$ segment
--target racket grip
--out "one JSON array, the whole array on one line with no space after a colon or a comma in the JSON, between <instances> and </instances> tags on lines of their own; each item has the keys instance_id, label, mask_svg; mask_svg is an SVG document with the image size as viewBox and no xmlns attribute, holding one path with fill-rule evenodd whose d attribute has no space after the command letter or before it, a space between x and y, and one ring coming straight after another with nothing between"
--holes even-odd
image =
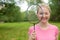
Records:
<instances>
[{"instance_id":1,"label":"racket grip","mask_svg":"<svg viewBox=\"0 0 60 40\"><path fill-rule=\"evenodd\" d=\"M34 33L35 31L35 22L34 24ZM35 40L37 39L32 39Z\"/></svg>"},{"instance_id":2,"label":"racket grip","mask_svg":"<svg viewBox=\"0 0 60 40\"><path fill-rule=\"evenodd\" d=\"M34 24L34 32L35 30L35 22Z\"/></svg>"}]
</instances>

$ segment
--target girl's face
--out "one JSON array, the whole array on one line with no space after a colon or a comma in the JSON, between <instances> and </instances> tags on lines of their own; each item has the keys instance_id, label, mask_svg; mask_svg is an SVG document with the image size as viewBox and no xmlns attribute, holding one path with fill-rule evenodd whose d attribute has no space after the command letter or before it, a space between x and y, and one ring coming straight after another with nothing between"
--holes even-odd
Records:
<instances>
[{"instance_id":1,"label":"girl's face","mask_svg":"<svg viewBox=\"0 0 60 40\"><path fill-rule=\"evenodd\" d=\"M39 8L37 15L37 16L40 21L40 22L44 23L48 22L48 21L50 17L50 13L48 9L46 7L42 6L41 8ZM42 10L40 9L42 8ZM43 13L42 14L42 12L43 12Z\"/></svg>"}]
</instances>

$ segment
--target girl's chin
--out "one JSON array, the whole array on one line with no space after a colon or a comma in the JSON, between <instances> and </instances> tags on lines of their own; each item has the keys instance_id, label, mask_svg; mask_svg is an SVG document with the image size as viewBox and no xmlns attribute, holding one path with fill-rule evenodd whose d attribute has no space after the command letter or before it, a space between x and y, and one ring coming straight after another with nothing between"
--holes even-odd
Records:
<instances>
[{"instance_id":1,"label":"girl's chin","mask_svg":"<svg viewBox=\"0 0 60 40\"><path fill-rule=\"evenodd\" d=\"M43 23L47 23L47 21L40 21Z\"/></svg>"}]
</instances>

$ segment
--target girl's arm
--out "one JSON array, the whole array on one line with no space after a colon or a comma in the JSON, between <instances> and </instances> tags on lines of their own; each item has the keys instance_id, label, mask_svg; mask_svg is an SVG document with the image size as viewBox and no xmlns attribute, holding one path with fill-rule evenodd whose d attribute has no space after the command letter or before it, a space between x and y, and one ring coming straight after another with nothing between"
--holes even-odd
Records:
<instances>
[{"instance_id":1,"label":"girl's arm","mask_svg":"<svg viewBox=\"0 0 60 40\"><path fill-rule=\"evenodd\" d=\"M60 32L59 32L56 37L57 40L59 40L59 34Z\"/></svg>"},{"instance_id":2,"label":"girl's arm","mask_svg":"<svg viewBox=\"0 0 60 40\"><path fill-rule=\"evenodd\" d=\"M58 40L58 36L55 38Z\"/></svg>"},{"instance_id":3,"label":"girl's arm","mask_svg":"<svg viewBox=\"0 0 60 40\"><path fill-rule=\"evenodd\" d=\"M30 36L29 35L29 39L27 40L32 40Z\"/></svg>"},{"instance_id":4,"label":"girl's arm","mask_svg":"<svg viewBox=\"0 0 60 40\"><path fill-rule=\"evenodd\" d=\"M29 34L29 39L27 40L35 40L36 39L36 35L34 31L30 36Z\"/></svg>"}]
</instances>

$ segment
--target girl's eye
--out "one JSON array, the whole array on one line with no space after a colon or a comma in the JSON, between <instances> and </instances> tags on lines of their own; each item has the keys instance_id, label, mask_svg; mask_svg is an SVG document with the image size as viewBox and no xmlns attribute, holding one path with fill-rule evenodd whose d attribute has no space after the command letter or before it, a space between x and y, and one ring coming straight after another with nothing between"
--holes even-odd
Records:
<instances>
[{"instance_id":1,"label":"girl's eye","mask_svg":"<svg viewBox=\"0 0 60 40\"><path fill-rule=\"evenodd\" d=\"M41 16L43 13L40 13Z\"/></svg>"}]
</instances>

